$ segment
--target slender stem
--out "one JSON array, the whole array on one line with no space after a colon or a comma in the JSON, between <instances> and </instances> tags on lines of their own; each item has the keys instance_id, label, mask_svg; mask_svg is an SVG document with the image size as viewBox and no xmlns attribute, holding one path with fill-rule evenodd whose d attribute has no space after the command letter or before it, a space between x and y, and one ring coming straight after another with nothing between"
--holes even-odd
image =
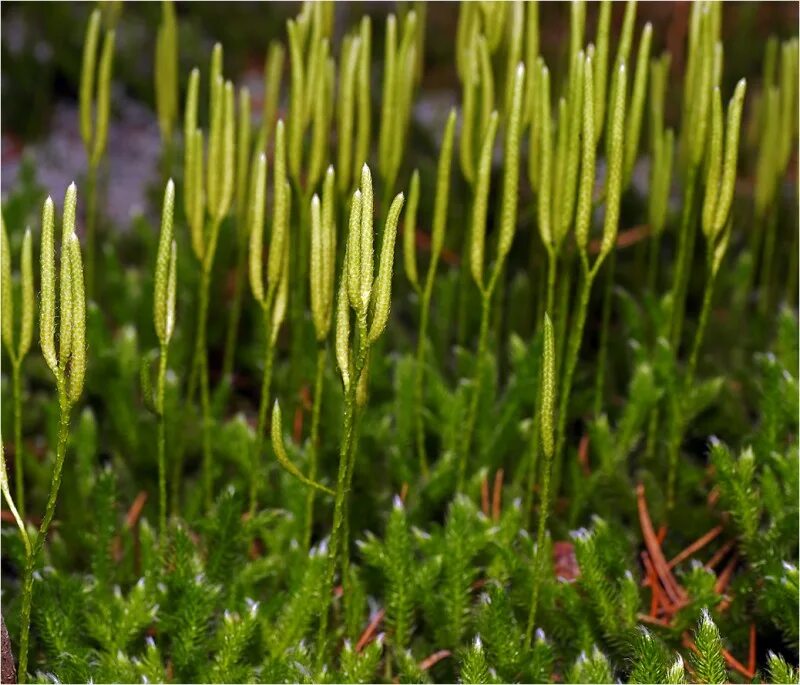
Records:
<instances>
[{"instance_id":1,"label":"slender stem","mask_svg":"<svg viewBox=\"0 0 800 685\"><path fill-rule=\"evenodd\" d=\"M210 279L210 270L203 269L201 279L200 302L196 343L196 355L200 380L200 393L202 424L202 448L203 452L202 465L202 474L204 498L207 510L212 506L212 465L211 442L210 409L210 395L206 338L209 299Z\"/></svg>"},{"instance_id":2,"label":"slender stem","mask_svg":"<svg viewBox=\"0 0 800 685\"><path fill-rule=\"evenodd\" d=\"M601 412L603 407L603 395L605 383L610 318L612 306L612 299L616 257L616 250L611 250L606 268L601 319L601 334L599 343L596 379L595 377L594 415L598 416Z\"/></svg>"},{"instance_id":3,"label":"slender stem","mask_svg":"<svg viewBox=\"0 0 800 685\"><path fill-rule=\"evenodd\" d=\"M14 418L15 464L15 479L16 503L20 516L24 518L24 493L24 448L22 438L22 426L21 422L22 410L21 383L21 359L13 359L12 364L12 383Z\"/></svg>"},{"instance_id":4,"label":"slender stem","mask_svg":"<svg viewBox=\"0 0 800 685\"><path fill-rule=\"evenodd\" d=\"M539 412L534 409L531 431L531 437L529 451L529 460L527 472L527 483L525 489L523 501L523 510L526 522L530 520L533 506L533 491L535 483L540 446L539 438L540 432L540 419ZM539 381L537 378L536 385L533 389L533 397L540 397Z\"/></svg>"},{"instance_id":5,"label":"slender stem","mask_svg":"<svg viewBox=\"0 0 800 685\"><path fill-rule=\"evenodd\" d=\"M327 349L326 342L318 344L316 374L312 410L311 433L310 438L309 479L315 480L318 468L319 454L319 429ZM310 549L310 545L313 523L314 500L316 492L315 488L308 488L306 508L304 539L306 549Z\"/></svg>"},{"instance_id":6,"label":"slender stem","mask_svg":"<svg viewBox=\"0 0 800 685\"><path fill-rule=\"evenodd\" d=\"M655 294L658 283L658 267L660 252L661 233L656 233L651 238L649 242L649 249L647 275L647 287L650 293Z\"/></svg>"},{"instance_id":7,"label":"slender stem","mask_svg":"<svg viewBox=\"0 0 800 685\"><path fill-rule=\"evenodd\" d=\"M689 360L685 382L687 389L692 386L696 369L699 353L707 326L712 303L717 272L712 266L709 270L708 277L704 291L703 301L698 326L696 330Z\"/></svg>"},{"instance_id":8,"label":"slender stem","mask_svg":"<svg viewBox=\"0 0 800 685\"><path fill-rule=\"evenodd\" d=\"M424 365L425 347L427 340L427 333L429 322L430 303L432 293L434 276L433 269L429 269L421 296L420 327L416 352L415 375L415 413L416 443L420 472L423 478L427 478L429 472L425 444L425 435L423 411L424 403Z\"/></svg>"},{"instance_id":9,"label":"slender stem","mask_svg":"<svg viewBox=\"0 0 800 685\"><path fill-rule=\"evenodd\" d=\"M765 234L765 239L760 274L759 301L759 311L763 316L769 312L772 299L772 287L776 270L773 264L776 241L777 225L777 212L774 207L769 212L764 230Z\"/></svg>"},{"instance_id":10,"label":"slender stem","mask_svg":"<svg viewBox=\"0 0 800 685\"><path fill-rule=\"evenodd\" d=\"M533 579L531 595L531 603L528 620L526 635L528 646L532 644L533 635L536 617L543 564L543 551L545 539L546 525L549 512L550 500L550 490L552 462L545 452L541 476L542 480L541 489L540 511L537 528Z\"/></svg>"},{"instance_id":11,"label":"slender stem","mask_svg":"<svg viewBox=\"0 0 800 685\"><path fill-rule=\"evenodd\" d=\"M333 596L336 564L339 553L340 539L347 495L350 455L354 434L354 422L356 409L356 391L366 359L365 339L359 336L355 356L355 368L345 393L343 413L343 425L334 509L333 525L330 542L327 583L323 586L326 594L321 611L318 639L318 663L320 667L324 662L329 607ZM362 327L366 328L366 321Z\"/></svg>"},{"instance_id":12,"label":"slender stem","mask_svg":"<svg viewBox=\"0 0 800 685\"><path fill-rule=\"evenodd\" d=\"M692 166L688 171L684 195L679 235L678 252L672 290L672 312L670 340L676 355L679 348L685 311L685 301L694 248L695 236L695 207L696 181L698 172L697 167Z\"/></svg>"},{"instance_id":13,"label":"slender stem","mask_svg":"<svg viewBox=\"0 0 800 685\"><path fill-rule=\"evenodd\" d=\"M745 301L749 298L751 291L755 286L759 278L762 245L765 233L767 229L767 223L760 211L756 211L754 217L754 230L751 231L748 246L751 258L751 265L745 285Z\"/></svg>"},{"instance_id":14,"label":"slender stem","mask_svg":"<svg viewBox=\"0 0 800 685\"><path fill-rule=\"evenodd\" d=\"M567 251L562 257L563 261L562 266L554 295L557 295L558 300L553 302L554 314L550 313L551 319L554 315L555 326L556 366L556 377L560 377L564 355L564 348L567 339L566 329L570 311L570 298L572 291L572 283L574 268L574 252Z\"/></svg>"},{"instance_id":15,"label":"slender stem","mask_svg":"<svg viewBox=\"0 0 800 685\"><path fill-rule=\"evenodd\" d=\"M251 517L255 514L257 507L257 486L258 482L257 471L264 448L264 439L266 432L267 411L269 406L274 354L274 347L272 343L272 325L271 320L272 298L269 298L267 303L263 310L265 334L265 348L264 369L259 406L255 448L252 453L250 487L250 513Z\"/></svg>"},{"instance_id":16,"label":"slender stem","mask_svg":"<svg viewBox=\"0 0 800 685\"><path fill-rule=\"evenodd\" d=\"M565 432L574 373L577 363L581 346L590 295L595 272L589 270L584 263L582 282L576 309L572 320L567 345L565 363L559 400L557 424L555 458L552 468L552 491L557 494L559 488L565 438Z\"/></svg>"},{"instance_id":17,"label":"slender stem","mask_svg":"<svg viewBox=\"0 0 800 685\"><path fill-rule=\"evenodd\" d=\"M21 614L21 627L18 678L20 683L25 683L27 676L28 648L29 640L30 618L33 589L33 575L37 558L43 548L55 510L65 457L69 433L70 415L71 406L67 397L64 381L58 379L58 390L60 410L60 420L55 464L53 470L50 490L46 507L33 548L28 556L24 575Z\"/></svg>"},{"instance_id":18,"label":"slender stem","mask_svg":"<svg viewBox=\"0 0 800 685\"><path fill-rule=\"evenodd\" d=\"M298 184L295 189L300 205L298 209L298 231L297 250L292 251L295 257L293 267L290 271L290 300L291 342L290 387L297 390L305 380L304 374L306 370L304 364L306 339L303 334L305 320L305 305L308 301L307 292L309 260L310 226L310 203L311 195L309 191L304 191Z\"/></svg>"},{"instance_id":19,"label":"slender stem","mask_svg":"<svg viewBox=\"0 0 800 685\"><path fill-rule=\"evenodd\" d=\"M491 290L487 290L482 293L481 319L477 354L475 364L474 388L470 400L466 425L465 426L463 447L460 455L457 491L462 492L464 485L468 456L471 446L481 392L484 362L484 358L486 354L489 320L491 307L490 307L492 295Z\"/></svg>"},{"instance_id":20,"label":"slender stem","mask_svg":"<svg viewBox=\"0 0 800 685\"><path fill-rule=\"evenodd\" d=\"M233 371L239 325L241 316L244 285L245 267L247 254L244 240L240 239L237 251L234 279L234 291L227 325L225 347L223 357L222 375L223 379L230 379Z\"/></svg>"},{"instance_id":21,"label":"slender stem","mask_svg":"<svg viewBox=\"0 0 800 685\"><path fill-rule=\"evenodd\" d=\"M96 167L90 164L87 173L87 203L86 226L86 262L85 266L86 276L86 295L88 299L94 298L95 276L96 244L97 200L97 171Z\"/></svg>"},{"instance_id":22,"label":"slender stem","mask_svg":"<svg viewBox=\"0 0 800 685\"><path fill-rule=\"evenodd\" d=\"M557 270L557 256L555 253L548 250L547 288L546 295L546 311L550 317L554 317L554 305L555 289Z\"/></svg>"},{"instance_id":23,"label":"slender stem","mask_svg":"<svg viewBox=\"0 0 800 685\"><path fill-rule=\"evenodd\" d=\"M157 382L158 433L158 467L159 489L159 530L162 546L166 535L167 508L166 465L166 433L165 410L165 388L168 354L168 345L162 343L160 347L159 366Z\"/></svg>"}]
</instances>

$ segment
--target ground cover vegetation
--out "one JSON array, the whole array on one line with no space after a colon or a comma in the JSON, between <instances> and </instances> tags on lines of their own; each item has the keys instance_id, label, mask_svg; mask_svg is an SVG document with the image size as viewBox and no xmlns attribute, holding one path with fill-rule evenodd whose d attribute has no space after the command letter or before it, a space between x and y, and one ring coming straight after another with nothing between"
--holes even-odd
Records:
<instances>
[{"instance_id":1,"label":"ground cover vegetation","mask_svg":"<svg viewBox=\"0 0 800 685\"><path fill-rule=\"evenodd\" d=\"M458 103L427 136L415 118L427 40L425 3L405 3L386 18L337 11L333 3L305 3L264 53L264 91L258 98L226 76L224 47L216 43L204 64L182 71L180 12L167 1L149 46L155 53L154 91L163 157L150 208L124 231L107 221L104 191L118 181L105 173L119 4L103 3L86 25L78 99L87 171L59 197L44 198L31 168L4 199L2 235L2 608L21 682L798 682L797 38L765 43L762 75L752 83L729 72L723 3L693 1L681 54L662 53L658 27L638 24L636 2L565 5L568 38L557 55L540 49L546 26L536 2L462 2L449 44L459 81Z\"/></svg>"}]
</instances>

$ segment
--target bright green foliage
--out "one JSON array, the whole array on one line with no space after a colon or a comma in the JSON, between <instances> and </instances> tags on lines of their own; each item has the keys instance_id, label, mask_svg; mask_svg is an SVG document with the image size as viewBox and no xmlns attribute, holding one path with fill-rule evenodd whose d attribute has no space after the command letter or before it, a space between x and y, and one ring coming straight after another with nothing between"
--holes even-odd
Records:
<instances>
[{"instance_id":1,"label":"bright green foliage","mask_svg":"<svg viewBox=\"0 0 800 685\"><path fill-rule=\"evenodd\" d=\"M139 48L157 56L154 84L164 164L140 216L119 223L97 206L98 190L127 181L104 173L116 2L89 16L79 94L81 132L89 159L85 215L72 185L66 193L59 245L54 202L43 203L39 278L32 273L42 189L27 155L4 196L0 275L0 323L4 360L0 486L10 514L2 522L4 615L23 681L100 682L797 682L798 623L798 415L795 178L787 172L796 151L797 39L768 42L761 82L741 41L735 13L715 2L693 2L681 55L650 55L676 42L634 1L558 7L530 2L463 3L457 8L403 2L388 19L366 6L305 3L266 50L263 98L225 77L221 44L210 53L208 73L176 71L197 41L194 9L166 2L151 13L158 26ZM117 87L127 85L129 41L119 41ZM186 88L182 136L174 136L179 85ZM458 77L458 107L442 96L449 76ZM248 34L227 53L228 70L238 64ZM94 259L94 215L108 225ZM182 169L171 182L173 143L181 146ZM451 46L441 18L459 13ZM399 229L405 277L394 275ZM31 348L37 313L41 354Z\"/></svg>"},{"instance_id":2,"label":"bright green foliage","mask_svg":"<svg viewBox=\"0 0 800 685\"><path fill-rule=\"evenodd\" d=\"M696 651L692 657L692 661L698 683L722 683L727 682L728 678L722 653L722 646L719 632L708 611L704 610L695 632L695 641Z\"/></svg>"}]
</instances>

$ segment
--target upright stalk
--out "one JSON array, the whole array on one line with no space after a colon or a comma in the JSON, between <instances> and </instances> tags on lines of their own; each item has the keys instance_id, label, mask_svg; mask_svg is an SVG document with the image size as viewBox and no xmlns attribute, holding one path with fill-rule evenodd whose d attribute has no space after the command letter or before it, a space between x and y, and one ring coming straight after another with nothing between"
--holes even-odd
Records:
<instances>
[{"instance_id":1,"label":"upright stalk","mask_svg":"<svg viewBox=\"0 0 800 685\"><path fill-rule=\"evenodd\" d=\"M166 434L165 411L165 387L168 353L168 345L163 342L160 346L158 378L157 382L158 420L158 468L159 490L159 530L162 545L165 537L167 516L166 459Z\"/></svg>"},{"instance_id":2,"label":"upright stalk","mask_svg":"<svg viewBox=\"0 0 800 685\"><path fill-rule=\"evenodd\" d=\"M318 345L312 413L310 441L309 480L316 480L319 458L319 429L326 357L327 357L327 345L323 343ZM304 539L306 549L310 549L310 544L313 525L313 516L315 493L315 488L309 488L307 496Z\"/></svg>"},{"instance_id":3,"label":"upright stalk","mask_svg":"<svg viewBox=\"0 0 800 685\"><path fill-rule=\"evenodd\" d=\"M491 291L481 294L481 320L480 324L478 346L475 364L475 373L473 383L474 387L470 399L462 449L460 453L457 492L463 491L468 455L471 448L473 434L477 417L478 406L481 394L481 389L484 370L484 360L488 344L488 337L489 321L491 310Z\"/></svg>"},{"instance_id":4,"label":"upright stalk","mask_svg":"<svg viewBox=\"0 0 800 685\"><path fill-rule=\"evenodd\" d=\"M242 302L247 259L247 247L243 240L240 240L237 251L234 280L234 293L228 320L223 358L222 375L223 379L229 379L233 371L234 359L242 308Z\"/></svg>"},{"instance_id":5,"label":"upright stalk","mask_svg":"<svg viewBox=\"0 0 800 685\"><path fill-rule=\"evenodd\" d=\"M566 425L574 373L577 365L584 330L594 273L588 269L584 263L581 287L576 305L576 309L572 319L568 338L558 407L555 452L552 479L553 492L557 493L560 485Z\"/></svg>"},{"instance_id":6,"label":"upright stalk","mask_svg":"<svg viewBox=\"0 0 800 685\"><path fill-rule=\"evenodd\" d=\"M423 411L424 403L424 357L429 317L430 295L426 282L425 287L422 293L419 335L417 345L415 364L415 413L416 443L420 472L424 479L428 474L428 465L425 444L425 435Z\"/></svg>"},{"instance_id":7,"label":"upright stalk","mask_svg":"<svg viewBox=\"0 0 800 685\"><path fill-rule=\"evenodd\" d=\"M616 256L616 251L612 250L609 256L605 277L601 318L601 332L599 344L597 366L597 374L595 379L594 416L599 416L603 407L603 396L605 383L610 317L611 313Z\"/></svg>"},{"instance_id":8,"label":"upright stalk","mask_svg":"<svg viewBox=\"0 0 800 685\"><path fill-rule=\"evenodd\" d=\"M698 168L693 165L689 169L684 190L684 194L679 233L678 251L672 289L672 314L670 334L670 339L673 349L677 352L680 342L685 310L685 301L694 250L695 236L696 199Z\"/></svg>"},{"instance_id":9,"label":"upright stalk","mask_svg":"<svg viewBox=\"0 0 800 685\"><path fill-rule=\"evenodd\" d=\"M364 340L359 334L358 339L354 372L345 393L343 413L343 425L339 459L336 493L334 504L333 526L331 534L327 575L324 592L331 596L334 584L336 564L339 553L340 542L345 514L346 499L349 491L349 464L353 441L356 406L356 392L360 376L363 370L366 358L364 347ZM330 599L326 599L322 608L317 642L319 651L318 658L320 667L324 661ZM364 317L363 328L366 329L366 321ZM359 330L363 323L359 320Z\"/></svg>"},{"instance_id":10,"label":"upright stalk","mask_svg":"<svg viewBox=\"0 0 800 685\"><path fill-rule=\"evenodd\" d=\"M32 550L28 556L23 579L23 592L22 596L20 645L18 678L20 683L25 683L27 679L27 671L30 619L33 591L33 576L36 564L36 560L43 548L55 510L58 493L60 488L62 471L66 453L67 442L69 434L70 412L70 407L66 389L62 380L58 389L60 412L59 428L56 457L46 509L40 525Z\"/></svg>"},{"instance_id":11,"label":"upright stalk","mask_svg":"<svg viewBox=\"0 0 800 685\"><path fill-rule=\"evenodd\" d=\"M201 273L200 296L196 335L195 362L200 381L201 421L202 441L202 480L205 506L209 509L212 503L212 461L210 435L210 393L206 341L210 283L210 271L204 267Z\"/></svg>"},{"instance_id":12,"label":"upright stalk","mask_svg":"<svg viewBox=\"0 0 800 685\"><path fill-rule=\"evenodd\" d=\"M12 360L12 383L14 418L15 464L15 478L16 500L17 506L20 514L24 519L24 458L23 453L22 430L21 365L21 360Z\"/></svg>"},{"instance_id":13,"label":"upright stalk","mask_svg":"<svg viewBox=\"0 0 800 685\"><path fill-rule=\"evenodd\" d=\"M249 509L251 517L255 514L257 505L257 468L263 452L267 413L270 402L270 395L274 354L274 347L272 343L272 320L271 315L272 305L271 301L264 310L265 344L264 372L262 379L261 394L259 406L255 448L252 454L250 486L250 505Z\"/></svg>"},{"instance_id":14,"label":"upright stalk","mask_svg":"<svg viewBox=\"0 0 800 685\"><path fill-rule=\"evenodd\" d=\"M556 380L553 331L549 316L545 314L544 341L540 379L540 399L538 415L541 430L542 450L545 458L542 467L541 502L537 530L531 603L529 613L526 636L528 646L532 642L537 611L547 519L549 514L551 469L554 453L553 416L556 388Z\"/></svg>"}]
</instances>

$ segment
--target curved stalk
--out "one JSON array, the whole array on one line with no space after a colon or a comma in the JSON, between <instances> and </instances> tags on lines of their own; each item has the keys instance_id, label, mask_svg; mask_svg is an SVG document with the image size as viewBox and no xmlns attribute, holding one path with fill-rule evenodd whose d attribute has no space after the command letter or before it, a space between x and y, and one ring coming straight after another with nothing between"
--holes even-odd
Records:
<instances>
[{"instance_id":1,"label":"curved stalk","mask_svg":"<svg viewBox=\"0 0 800 685\"><path fill-rule=\"evenodd\" d=\"M247 257L247 245L240 239L237 254L234 281L234 292L228 319L223 357L222 375L223 379L230 379L232 375L242 308L242 303Z\"/></svg>"}]
</instances>

